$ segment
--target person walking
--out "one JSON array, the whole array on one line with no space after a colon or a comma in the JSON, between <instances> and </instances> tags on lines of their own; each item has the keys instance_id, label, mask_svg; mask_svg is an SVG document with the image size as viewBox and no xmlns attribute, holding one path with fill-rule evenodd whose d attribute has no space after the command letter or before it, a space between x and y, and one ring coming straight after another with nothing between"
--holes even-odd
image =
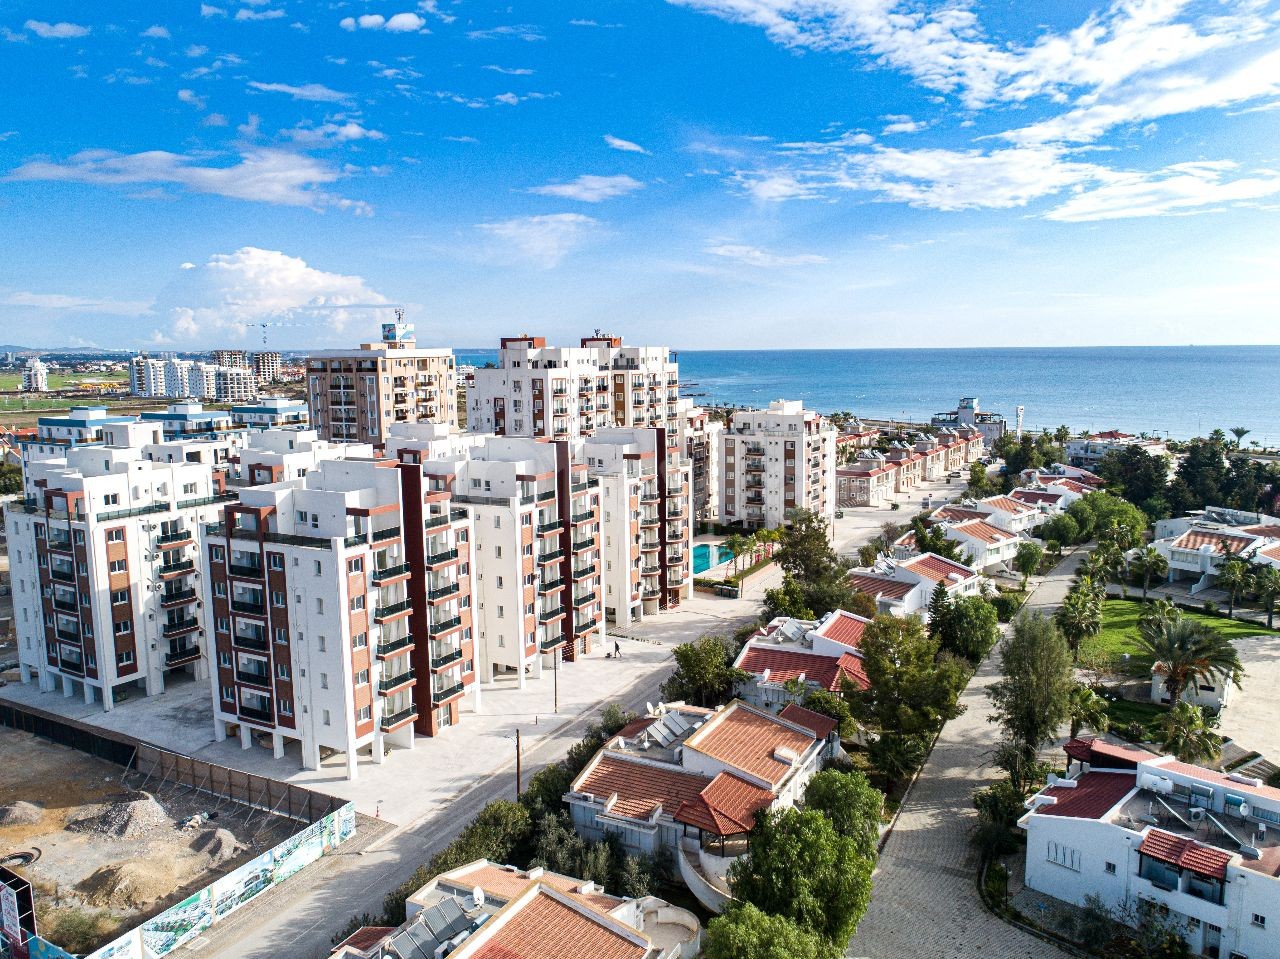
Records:
<instances>
[{"instance_id":1,"label":"person walking","mask_svg":"<svg viewBox=\"0 0 1280 959\"><path fill-rule=\"evenodd\" d=\"M621 655L620 646L617 640L615 638L614 649L614 654L616 659L620 659Z\"/></svg>"}]
</instances>

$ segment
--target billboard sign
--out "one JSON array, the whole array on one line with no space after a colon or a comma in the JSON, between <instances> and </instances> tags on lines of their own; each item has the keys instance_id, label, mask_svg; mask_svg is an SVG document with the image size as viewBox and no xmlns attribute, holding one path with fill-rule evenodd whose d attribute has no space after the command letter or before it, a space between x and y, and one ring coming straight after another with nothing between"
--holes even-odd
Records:
<instances>
[{"instance_id":1,"label":"billboard sign","mask_svg":"<svg viewBox=\"0 0 1280 959\"><path fill-rule=\"evenodd\" d=\"M413 324L398 320L382 324L382 341L389 343L401 343L414 339L415 329Z\"/></svg>"}]
</instances>

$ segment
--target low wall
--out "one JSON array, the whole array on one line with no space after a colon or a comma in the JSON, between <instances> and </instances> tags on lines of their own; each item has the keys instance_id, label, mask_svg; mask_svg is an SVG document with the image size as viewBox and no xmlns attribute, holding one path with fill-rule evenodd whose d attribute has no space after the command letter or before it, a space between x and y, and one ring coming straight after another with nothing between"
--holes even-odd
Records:
<instances>
[{"instance_id":1,"label":"low wall","mask_svg":"<svg viewBox=\"0 0 1280 959\"><path fill-rule=\"evenodd\" d=\"M734 899L715 887L704 877L695 863L695 858L700 858L701 850L696 840L686 839L681 842L677 853L680 875L685 884L704 907L719 915Z\"/></svg>"}]
</instances>

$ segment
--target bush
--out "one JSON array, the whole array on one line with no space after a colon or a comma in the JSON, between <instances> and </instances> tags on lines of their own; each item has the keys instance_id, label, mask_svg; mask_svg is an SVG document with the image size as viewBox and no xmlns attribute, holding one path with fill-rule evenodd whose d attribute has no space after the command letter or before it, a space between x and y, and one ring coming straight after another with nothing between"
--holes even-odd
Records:
<instances>
[{"instance_id":1,"label":"bush","mask_svg":"<svg viewBox=\"0 0 1280 959\"><path fill-rule=\"evenodd\" d=\"M1023 593L1002 593L990 601L996 612L998 621L1002 623L1011 622L1022 606L1026 597Z\"/></svg>"},{"instance_id":2,"label":"bush","mask_svg":"<svg viewBox=\"0 0 1280 959\"><path fill-rule=\"evenodd\" d=\"M1217 604L1210 600L1205 600L1202 605L1202 611L1207 615L1218 615L1219 609Z\"/></svg>"},{"instance_id":3,"label":"bush","mask_svg":"<svg viewBox=\"0 0 1280 959\"><path fill-rule=\"evenodd\" d=\"M72 906L65 906L55 910L50 917L43 920L44 935L67 951L78 953L88 953L95 949L117 926L117 921L107 911L93 911Z\"/></svg>"}]
</instances>

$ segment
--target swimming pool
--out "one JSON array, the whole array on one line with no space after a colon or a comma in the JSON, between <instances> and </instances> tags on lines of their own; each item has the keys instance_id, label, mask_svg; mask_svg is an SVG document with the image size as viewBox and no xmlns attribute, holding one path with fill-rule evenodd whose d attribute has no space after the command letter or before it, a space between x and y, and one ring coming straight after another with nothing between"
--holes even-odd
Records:
<instances>
[{"instance_id":1,"label":"swimming pool","mask_svg":"<svg viewBox=\"0 0 1280 959\"><path fill-rule=\"evenodd\" d=\"M727 562L733 558L733 552L722 545L715 546L717 551L715 561L712 560L712 544L703 543L693 546L693 575L701 574L712 567Z\"/></svg>"}]
</instances>

